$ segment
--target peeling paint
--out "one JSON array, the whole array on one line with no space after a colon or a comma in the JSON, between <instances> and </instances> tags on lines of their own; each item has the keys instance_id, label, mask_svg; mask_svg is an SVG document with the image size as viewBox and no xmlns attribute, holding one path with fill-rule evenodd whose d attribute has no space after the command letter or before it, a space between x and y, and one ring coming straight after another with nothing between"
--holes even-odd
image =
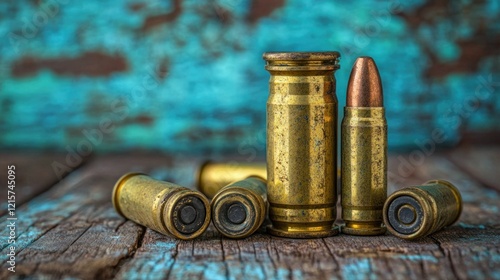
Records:
<instances>
[{"instance_id":1,"label":"peeling paint","mask_svg":"<svg viewBox=\"0 0 500 280\"><path fill-rule=\"evenodd\" d=\"M257 135L265 134L265 111L269 77L261 57L264 51L338 50L342 53L341 68L336 72L340 122L350 67L357 56L368 55L376 59L384 87L390 149L403 148L416 150L430 139L434 130L441 130L445 136L441 146L454 145L469 132L490 131L481 138L494 139L500 130L500 97L498 93L500 80L498 36L500 29L497 18L500 8L497 1L370 1L352 2L263 0L171 1L128 1L104 0L60 4L57 11L35 26L34 15L43 13L43 4L35 5L28 1L3 1L0 5L0 33L6 35L1 43L0 76L0 130L0 147L66 150L66 146L76 147L83 139L81 129L98 127L101 121L110 118L116 128L100 144L93 147L95 151L120 151L133 148L160 150L178 154L201 154L213 156L248 152L260 156L265 155L265 141L253 141Z\"/></svg>"},{"instance_id":2,"label":"peeling paint","mask_svg":"<svg viewBox=\"0 0 500 280\"><path fill-rule=\"evenodd\" d=\"M370 259L366 258L362 258L364 259L353 259L349 260L349 264L347 264L342 267L341 268L343 277L348 280L367 279L369 278L371 274L372 268L371 269Z\"/></svg>"},{"instance_id":3,"label":"peeling paint","mask_svg":"<svg viewBox=\"0 0 500 280\"><path fill-rule=\"evenodd\" d=\"M128 67L124 57L116 55L109 55L97 52L87 52L78 57L39 58L35 57L25 57L13 63L12 68L12 73L13 77L22 77L34 75L40 70L47 69L59 75L84 76L108 76L115 72L121 72L126 71Z\"/></svg>"}]
</instances>

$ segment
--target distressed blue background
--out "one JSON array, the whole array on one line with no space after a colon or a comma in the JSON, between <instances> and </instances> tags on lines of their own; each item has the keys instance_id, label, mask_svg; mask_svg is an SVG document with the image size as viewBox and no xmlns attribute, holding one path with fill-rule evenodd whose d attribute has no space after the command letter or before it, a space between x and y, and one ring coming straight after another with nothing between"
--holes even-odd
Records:
<instances>
[{"instance_id":1,"label":"distressed blue background","mask_svg":"<svg viewBox=\"0 0 500 280\"><path fill-rule=\"evenodd\" d=\"M340 113L344 105L346 85L351 66L357 56L370 55L376 60L383 79L391 148L413 148L431 140L444 145L454 145L466 135L484 135L497 138L500 128L500 59L500 7L498 1L335 1L234 0L202 1L89 0L74 3L67 0L29 1L0 1L0 145L3 149L22 148L88 151L104 151L130 149L157 149L169 152L214 155L225 153L265 154L265 106L268 90L268 76L261 55L266 51L338 50L342 53L341 68L336 74ZM434 140L432 134L445 134Z\"/></svg>"}]
</instances>

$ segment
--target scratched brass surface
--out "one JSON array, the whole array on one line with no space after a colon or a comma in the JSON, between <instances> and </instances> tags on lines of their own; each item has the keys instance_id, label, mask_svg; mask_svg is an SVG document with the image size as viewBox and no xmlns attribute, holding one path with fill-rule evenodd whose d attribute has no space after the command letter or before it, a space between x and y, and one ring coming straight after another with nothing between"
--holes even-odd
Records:
<instances>
[{"instance_id":1,"label":"scratched brass surface","mask_svg":"<svg viewBox=\"0 0 500 280\"><path fill-rule=\"evenodd\" d=\"M246 178L252 176L257 176L265 180L267 176L266 162L260 162L251 163L241 162L221 163L213 162L206 162L201 166L199 170L197 187L203 194L209 198L213 198L218 191L229 184Z\"/></svg>"},{"instance_id":2,"label":"scratched brass surface","mask_svg":"<svg viewBox=\"0 0 500 280\"><path fill-rule=\"evenodd\" d=\"M336 52L325 52L321 53L265 53L263 57L266 61L266 68L270 73L270 93L267 104L267 160L269 215L272 224L268 229L271 234L284 237L297 238L323 237L338 234L338 228L333 224L336 218L337 138L337 114L336 83L333 73L339 68L338 61L340 55Z\"/></svg>"},{"instance_id":3,"label":"scratched brass surface","mask_svg":"<svg viewBox=\"0 0 500 280\"><path fill-rule=\"evenodd\" d=\"M341 129L341 168L342 172L341 181L341 194L342 218L346 224L342 228L342 233L357 235L374 235L383 234L386 230L382 223L383 219L382 211L384 203L387 197L387 127L383 107L345 107L344 116Z\"/></svg>"},{"instance_id":4,"label":"scratched brass surface","mask_svg":"<svg viewBox=\"0 0 500 280\"><path fill-rule=\"evenodd\" d=\"M401 238L410 240L420 238L426 236L454 223L459 219L462 209L462 200L461 195L457 188L448 181L440 180L434 180L427 182L420 186L415 186L399 190L390 195L385 204L383 209L384 217L384 222L391 233L396 236Z\"/></svg>"},{"instance_id":5,"label":"scratched brass surface","mask_svg":"<svg viewBox=\"0 0 500 280\"><path fill-rule=\"evenodd\" d=\"M210 208L209 201L199 192L182 187L172 183L156 180L146 175L138 173L130 173L121 177L115 185L112 196L113 205L117 212L123 216L137 223L167 235L172 235L180 239L186 240L195 238L204 232L210 223Z\"/></svg>"},{"instance_id":6,"label":"scratched brass surface","mask_svg":"<svg viewBox=\"0 0 500 280\"><path fill-rule=\"evenodd\" d=\"M262 224L266 218L267 210L267 192L266 181L258 177L249 177L249 178L229 184L220 190L213 199L211 204L212 212L212 219L215 226L224 236L231 238L243 238L248 236L255 232Z\"/></svg>"}]
</instances>

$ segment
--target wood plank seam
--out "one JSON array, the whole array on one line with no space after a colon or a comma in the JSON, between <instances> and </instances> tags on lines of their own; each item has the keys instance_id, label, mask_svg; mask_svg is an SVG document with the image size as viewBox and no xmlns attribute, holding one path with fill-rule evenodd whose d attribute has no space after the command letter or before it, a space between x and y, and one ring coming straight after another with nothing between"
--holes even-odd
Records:
<instances>
[{"instance_id":1,"label":"wood plank seam","mask_svg":"<svg viewBox=\"0 0 500 280\"><path fill-rule=\"evenodd\" d=\"M224 265L225 271L225 275L226 279L230 279L229 275L230 276L228 264L226 260L226 256L225 254L223 241L223 237L221 235L220 240L220 241L222 256L222 261Z\"/></svg>"},{"instance_id":2,"label":"wood plank seam","mask_svg":"<svg viewBox=\"0 0 500 280\"><path fill-rule=\"evenodd\" d=\"M81 164L73 168L73 172L65 174L58 180L41 187L40 191L32 194L32 197L29 199L20 204L16 205L16 207L21 207L25 205L31 201L33 199L44 194L45 193L49 192L52 188L65 179L69 176L72 176L72 173L78 170L83 167L87 163L84 159Z\"/></svg>"},{"instance_id":3,"label":"wood plank seam","mask_svg":"<svg viewBox=\"0 0 500 280\"><path fill-rule=\"evenodd\" d=\"M146 231L146 228L142 226L138 226L143 229L136 241L137 247L129 254L118 260L117 264L109 269L109 270L113 272L109 273L114 276L118 273L121 268L122 267L128 263L131 259L133 259L138 249L142 244L143 239ZM124 218L124 222L123 222L116 227L115 232L117 232L120 227L127 223L128 223L132 222ZM97 275L101 274L102 273L98 273ZM105 269L104 267L103 270Z\"/></svg>"},{"instance_id":4,"label":"wood plank seam","mask_svg":"<svg viewBox=\"0 0 500 280\"><path fill-rule=\"evenodd\" d=\"M40 161L40 162L31 160L27 161L27 155L16 157L14 154L13 159L7 162L4 157L0 159L1 163L7 165L14 164L19 171L17 176L20 178L25 175L23 169L27 168L29 173L30 172L37 176L36 180L31 178L24 180L28 182L16 181L18 188L27 187L25 184L30 182L35 185L29 187L29 191L25 193L16 191L16 206L17 208L21 207L29 202L33 199L49 191L54 186L63 180L73 172L63 174L62 178L57 178L57 176L52 168L48 168L51 170L44 170L49 166L51 161L54 162L54 157L57 158L61 155L50 156L48 155L42 155ZM0 203L0 217L7 213L6 196ZM76 166L71 170L77 171L87 163L87 159L85 158ZM7 181L7 177L3 178L5 174L0 174L0 179L3 181ZM1 193L0 198L3 198L4 193ZM51 172L48 175L47 172Z\"/></svg>"},{"instance_id":5,"label":"wood plank seam","mask_svg":"<svg viewBox=\"0 0 500 280\"><path fill-rule=\"evenodd\" d=\"M500 189L500 185L496 185L499 187L496 187L486 183L485 182L482 177L477 174L473 173L472 171L449 154L447 154L446 157L451 163L453 163L456 168L466 174L473 179L481 184L483 187L497 191L499 191Z\"/></svg>"},{"instance_id":6,"label":"wood plank seam","mask_svg":"<svg viewBox=\"0 0 500 280\"><path fill-rule=\"evenodd\" d=\"M168 268L167 272L166 277L167 280L170 279L170 276L173 268L175 264L178 253L178 247L179 243L176 243L175 245L175 249L173 254L172 257L173 260L171 264Z\"/></svg>"},{"instance_id":7,"label":"wood plank seam","mask_svg":"<svg viewBox=\"0 0 500 280\"><path fill-rule=\"evenodd\" d=\"M41 238L48 232L57 227L59 224L64 222L74 216L75 215L71 214L69 215L45 230L40 233L40 235L27 244L18 251L16 253L19 255L22 251ZM29 229L34 226L37 223L35 222L27 226L25 231L17 235L16 242L17 242L22 235L29 232ZM9 244L4 244L1 248L0 250L4 250L8 245ZM72 213L76 214L80 208L77 208L79 209ZM80 207L83 208L83 207L84 206Z\"/></svg>"},{"instance_id":8,"label":"wood plank seam","mask_svg":"<svg viewBox=\"0 0 500 280\"><path fill-rule=\"evenodd\" d=\"M90 223L86 228L86 229L79 234L79 236L70 243L67 248L62 251L59 255L62 255L74 244L90 229L94 226L94 223Z\"/></svg>"},{"instance_id":9,"label":"wood plank seam","mask_svg":"<svg viewBox=\"0 0 500 280\"><path fill-rule=\"evenodd\" d=\"M443 254L444 258L446 258L450 264L451 270L455 279L460 279L460 278L455 267L450 253L447 249L443 248L441 242L436 238L431 235L432 236L428 236L438 247L442 254Z\"/></svg>"}]
</instances>

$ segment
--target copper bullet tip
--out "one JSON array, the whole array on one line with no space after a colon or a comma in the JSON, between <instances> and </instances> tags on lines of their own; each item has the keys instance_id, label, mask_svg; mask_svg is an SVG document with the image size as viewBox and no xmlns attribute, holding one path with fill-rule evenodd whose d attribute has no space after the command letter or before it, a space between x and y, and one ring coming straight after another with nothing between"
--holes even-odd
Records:
<instances>
[{"instance_id":1,"label":"copper bullet tip","mask_svg":"<svg viewBox=\"0 0 500 280\"><path fill-rule=\"evenodd\" d=\"M346 107L383 107L383 91L380 76L376 65L373 59L365 56L365 57L358 57L354 64L351 72L347 89L347 96Z\"/></svg>"}]
</instances>

